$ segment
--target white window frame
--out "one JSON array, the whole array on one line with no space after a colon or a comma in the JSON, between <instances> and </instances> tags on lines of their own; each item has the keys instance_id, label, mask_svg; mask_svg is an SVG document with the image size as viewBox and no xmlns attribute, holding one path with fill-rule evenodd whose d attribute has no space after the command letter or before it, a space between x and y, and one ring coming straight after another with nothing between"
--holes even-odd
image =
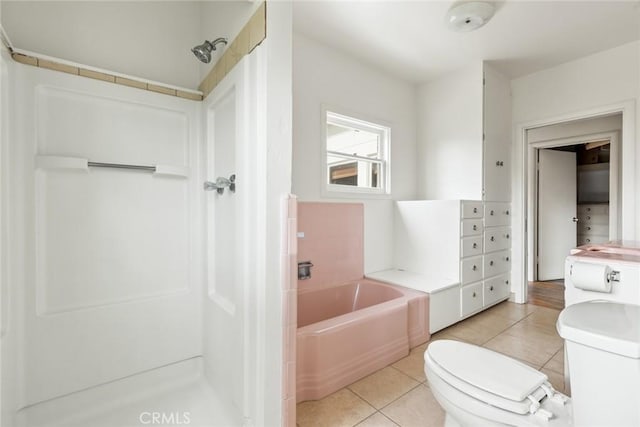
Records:
<instances>
[{"instance_id":1,"label":"white window frame","mask_svg":"<svg viewBox=\"0 0 640 427\"><path fill-rule=\"evenodd\" d=\"M327 196L348 197L355 195L369 197L382 197L390 195L390 182L391 168L390 149L391 127L379 121L374 122L355 117L351 114L344 114L335 108L323 107L322 118L322 194ZM327 151L327 127L329 123L353 128L380 135L380 159L375 159ZM380 184L380 188L371 188L329 183L329 166L327 160L328 154L356 161L365 161L372 164L376 163L380 164L378 180Z\"/></svg>"}]
</instances>

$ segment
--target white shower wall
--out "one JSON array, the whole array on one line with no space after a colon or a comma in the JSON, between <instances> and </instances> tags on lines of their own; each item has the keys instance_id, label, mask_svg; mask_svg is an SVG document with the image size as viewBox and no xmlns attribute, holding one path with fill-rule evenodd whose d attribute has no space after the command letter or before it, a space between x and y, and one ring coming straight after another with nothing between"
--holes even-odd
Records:
<instances>
[{"instance_id":1,"label":"white shower wall","mask_svg":"<svg viewBox=\"0 0 640 427\"><path fill-rule=\"evenodd\" d=\"M10 64L12 68L10 163L5 175L9 185L8 254L11 307L7 343L17 376L15 386L18 408L201 354L201 260L197 242L199 200L198 196L197 133L199 107L196 103L32 67ZM131 170L91 168L85 170L40 168L37 161L45 156L66 156L98 162L149 165L163 164L188 167L190 177L172 177Z\"/></svg>"}]
</instances>

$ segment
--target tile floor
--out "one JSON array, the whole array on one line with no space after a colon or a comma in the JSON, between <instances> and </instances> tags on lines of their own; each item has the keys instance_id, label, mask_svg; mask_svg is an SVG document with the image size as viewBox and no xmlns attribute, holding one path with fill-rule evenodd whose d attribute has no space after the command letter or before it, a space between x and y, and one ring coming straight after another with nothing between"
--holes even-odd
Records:
<instances>
[{"instance_id":1,"label":"tile floor","mask_svg":"<svg viewBox=\"0 0 640 427\"><path fill-rule=\"evenodd\" d=\"M379 427L393 426L410 427L442 426L444 422L444 413L433 397L423 371L423 355L428 342L413 349L408 356L332 394L321 400L302 402L297 405L297 423L299 427L336 427L340 426ZM441 339L453 339L483 346L517 359L545 373L557 390L564 391L563 380L563 341L556 332L555 323L559 314L559 310L527 304L521 305L510 302L505 302L432 335L431 341Z\"/></svg>"}]
</instances>

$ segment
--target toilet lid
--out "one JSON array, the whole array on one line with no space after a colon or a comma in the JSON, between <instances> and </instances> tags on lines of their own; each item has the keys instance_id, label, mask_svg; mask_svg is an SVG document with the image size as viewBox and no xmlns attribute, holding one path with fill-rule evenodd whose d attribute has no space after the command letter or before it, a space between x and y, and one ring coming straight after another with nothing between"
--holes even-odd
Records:
<instances>
[{"instance_id":1,"label":"toilet lid","mask_svg":"<svg viewBox=\"0 0 640 427\"><path fill-rule=\"evenodd\" d=\"M538 401L548 393L540 386L548 384L548 378L545 374L511 358L484 348L462 342L447 340L439 340L430 344L425 354L425 361L428 356L437 366L438 374L444 380L461 391L489 404L513 412L523 414L530 412L533 400Z\"/></svg>"}]
</instances>

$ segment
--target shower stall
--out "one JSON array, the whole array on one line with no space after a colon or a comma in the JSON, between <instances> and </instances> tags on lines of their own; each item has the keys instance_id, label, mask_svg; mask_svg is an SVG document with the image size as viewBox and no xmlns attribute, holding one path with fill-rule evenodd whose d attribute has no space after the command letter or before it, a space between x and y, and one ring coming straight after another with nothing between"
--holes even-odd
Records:
<instances>
[{"instance_id":1,"label":"shower stall","mask_svg":"<svg viewBox=\"0 0 640 427\"><path fill-rule=\"evenodd\" d=\"M276 73L270 73L284 39L275 34L239 62L202 103L16 63L2 51L0 75L1 191L1 340L1 427L184 425L280 425L282 418L282 279L288 273L283 266L283 199L289 191L290 161L290 111L268 109L275 101ZM267 146L278 151L278 162L271 159ZM273 120L286 126L273 130L268 123ZM279 19L278 7L274 7L273 19Z\"/></svg>"}]
</instances>

